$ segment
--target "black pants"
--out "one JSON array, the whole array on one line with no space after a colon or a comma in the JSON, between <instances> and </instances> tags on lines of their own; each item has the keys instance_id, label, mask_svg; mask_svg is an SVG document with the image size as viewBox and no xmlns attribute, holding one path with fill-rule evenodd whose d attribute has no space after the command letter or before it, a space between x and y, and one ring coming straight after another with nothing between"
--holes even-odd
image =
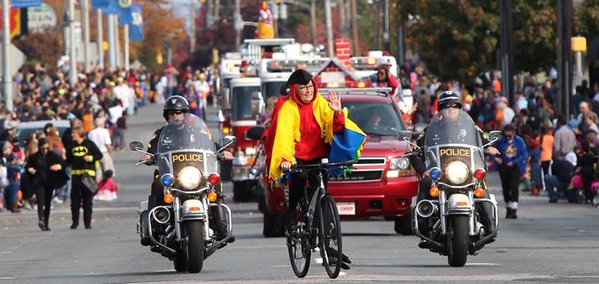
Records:
<instances>
[{"instance_id":1,"label":"black pants","mask_svg":"<svg viewBox=\"0 0 599 284\"><path fill-rule=\"evenodd\" d=\"M51 187L45 186L38 186L36 189L36 193L38 205L37 209L38 213L38 219L44 221L45 225L48 225L48 221L50 213L51 207L51 203L53 196L53 191L54 191Z\"/></svg>"},{"instance_id":2,"label":"black pants","mask_svg":"<svg viewBox=\"0 0 599 284\"><path fill-rule=\"evenodd\" d=\"M548 175L549 173L549 172L551 161L543 161L542 160L541 165L544 175Z\"/></svg>"},{"instance_id":3,"label":"black pants","mask_svg":"<svg viewBox=\"0 0 599 284\"><path fill-rule=\"evenodd\" d=\"M83 213L84 225L89 228L91 225L93 205L93 194L87 190L81 180L81 175L73 175L72 178L71 203L72 222L76 227L79 223L79 216L80 208L83 207Z\"/></svg>"},{"instance_id":4,"label":"black pants","mask_svg":"<svg viewBox=\"0 0 599 284\"><path fill-rule=\"evenodd\" d=\"M297 206L297 204L304 196L305 189L308 188L310 193L319 186L318 175L318 169L311 169L309 170L291 174L291 180L289 188L289 203L288 212L294 212ZM320 163L321 159L317 159L308 161L298 159L296 164L300 165L315 164ZM325 186L326 186L328 179L327 173L323 173L323 177ZM307 194L308 198L312 195L311 194Z\"/></svg>"},{"instance_id":5,"label":"black pants","mask_svg":"<svg viewBox=\"0 0 599 284\"><path fill-rule=\"evenodd\" d=\"M512 202L518 202L519 192L519 185L521 176L519 166L512 166L510 167L504 164L502 164L499 169L500 178L503 191L504 199L505 203Z\"/></svg>"},{"instance_id":6,"label":"black pants","mask_svg":"<svg viewBox=\"0 0 599 284\"><path fill-rule=\"evenodd\" d=\"M487 234L496 231L494 218L493 208L491 204L487 202L478 202L476 207L480 217L480 221L483 226L485 226ZM413 205L416 206L419 201L426 199L430 200L432 197L430 194L430 188L432 184L432 181L430 177L423 177L419 183L419 189L417 197L417 203ZM428 218L418 218L418 229L423 235L428 236L430 232L432 223L430 225ZM484 198L488 199L490 196L488 190L486 190Z\"/></svg>"}]
</instances>

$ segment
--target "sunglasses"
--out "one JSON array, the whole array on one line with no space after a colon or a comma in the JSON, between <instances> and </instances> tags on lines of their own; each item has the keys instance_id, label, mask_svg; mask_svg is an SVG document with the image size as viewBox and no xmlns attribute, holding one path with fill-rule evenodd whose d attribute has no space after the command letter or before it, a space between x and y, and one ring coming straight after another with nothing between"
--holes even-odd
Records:
<instances>
[{"instance_id":1,"label":"sunglasses","mask_svg":"<svg viewBox=\"0 0 599 284\"><path fill-rule=\"evenodd\" d=\"M180 115L184 113L183 111L172 111L168 114L173 115Z\"/></svg>"},{"instance_id":2,"label":"sunglasses","mask_svg":"<svg viewBox=\"0 0 599 284\"><path fill-rule=\"evenodd\" d=\"M461 108L458 104L450 104L452 105L447 105L443 107L443 109L454 108L458 109Z\"/></svg>"},{"instance_id":3,"label":"sunglasses","mask_svg":"<svg viewBox=\"0 0 599 284\"><path fill-rule=\"evenodd\" d=\"M377 74L382 75L386 75L386 73L384 72L380 72Z\"/></svg>"}]
</instances>

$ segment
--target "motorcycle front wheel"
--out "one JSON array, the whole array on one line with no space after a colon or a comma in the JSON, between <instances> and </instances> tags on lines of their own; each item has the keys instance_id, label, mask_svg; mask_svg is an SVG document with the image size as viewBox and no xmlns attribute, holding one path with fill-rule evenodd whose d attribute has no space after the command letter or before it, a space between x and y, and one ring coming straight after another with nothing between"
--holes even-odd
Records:
<instances>
[{"instance_id":1,"label":"motorcycle front wheel","mask_svg":"<svg viewBox=\"0 0 599 284\"><path fill-rule=\"evenodd\" d=\"M202 270L203 266L205 247L204 240L204 224L199 221L187 221L185 223L186 235L188 240L187 247L187 269L189 273L198 273Z\"/></svg>"},{"instance_id":2,"label":"motorcycle front wheel","mask_svg":"<svg viewBox=\"0 0 599 284\"><path fill-rule=\"evenodd\" d=\"M342 245L342 239L340 223L340 219L336 205L333 199L330 195L325 195L321 201L321 210L322 214L320 226L320 245L321 255L323 259L323 264L327 273L330 278L337 278L339 274L343 260Z\"/></svg>"},{"instance_id":3,"label":"motorcycle front wheel","mask_svg":"<svg viewBox=\"0 0 599 284\"><path fill-rule=\"evenodd\" d=\"M449 220L451 227L451 232L448 237L447 242L447 246L448 264L453 267L462 267L466 264L467 260L468 250L470 237L469 236L469 216L465 215L453 215L449 216Z\"/></svg>"}]
</instances>

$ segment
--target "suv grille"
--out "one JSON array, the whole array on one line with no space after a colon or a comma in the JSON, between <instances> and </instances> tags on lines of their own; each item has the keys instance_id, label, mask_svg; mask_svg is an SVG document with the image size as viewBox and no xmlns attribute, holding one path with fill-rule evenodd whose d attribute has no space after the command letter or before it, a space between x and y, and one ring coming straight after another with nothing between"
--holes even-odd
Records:
<instances>
[{"instance_id":1,"label":"suv grille","mask_svg":"<svg viewBox=\"0 0 599 284\"><path fill-rule=\"evenodd\" d=\"M380 180L382 176L383 171L381 170L353 170L344 177L343 175L337 176L331 176L329 177L329 181L365 181Z\"/></svg>"}]
</instances>

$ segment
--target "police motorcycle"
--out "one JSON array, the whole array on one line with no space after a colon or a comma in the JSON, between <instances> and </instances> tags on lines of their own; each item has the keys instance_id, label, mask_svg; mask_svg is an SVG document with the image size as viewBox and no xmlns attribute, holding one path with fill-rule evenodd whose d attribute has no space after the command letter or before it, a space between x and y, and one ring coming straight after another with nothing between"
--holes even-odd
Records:
<instances>
[{"instance_id":1,"label":"police motorcycle","mask_svg":"<svg viewBox=\"0 0 599 284\"><path fill-rule=\"evenodd\" d=\"M158 140L157 150L154 156L158 169L159 180L164 187L164 200L162 204L148 210L148 201L141 202L138 211L140 218L137 230L142 239L142 245L150 245L152 251L157 252L173 261L175 270L179 272L199 273L202 269L204 260L218 249L224 247L232 235L231 209L222 203L223 197L219 190L220 184L217 155L236 141L234 136L225 137L226 144L217 151L208 127L199 117L186 113L182 122L172 122L164 127ZM226 227L226 237L218 239L214 229L213 210L219 210ZM146 154L144 143L140 141L134 141L129 144L131 150ZM141 161L135 165L145 163Z\"/></svg>"},{"instance_id":2,"label":"police motorcycle","mask_svg":"<svg viewBox=\"0 0 599 284\"><path fill-rule=\"evenodd\" d=\"M416 203L415 199L411 204L416 204L412 209L414 234L427 241L431 251L447 256L449 265L456 267L464 266L467 261L468 254L473 255L486 244L494 241L497 234L497 208L495 196L488 193L486 183L485 148L489 146L500 137L501 132L493 131L488 134L489 142L483 145L481 135L469 115L460 109L452 109L454 114L452 119L443 109L434 117L427 129L425 134L417 134L407 131L399 135L408 142L413 136L424 135L424 141L422 148L412 142L414 150L410 155L415 154L424 156L425 163L432 181L429 192L432 199L424 199ZM424 232L419 229L419 224L427 224L430 232ZM483 226L485 222L494 222L494 226ZM489 220L488 215L493 215Z\"/></svg>"}]
</instances>

